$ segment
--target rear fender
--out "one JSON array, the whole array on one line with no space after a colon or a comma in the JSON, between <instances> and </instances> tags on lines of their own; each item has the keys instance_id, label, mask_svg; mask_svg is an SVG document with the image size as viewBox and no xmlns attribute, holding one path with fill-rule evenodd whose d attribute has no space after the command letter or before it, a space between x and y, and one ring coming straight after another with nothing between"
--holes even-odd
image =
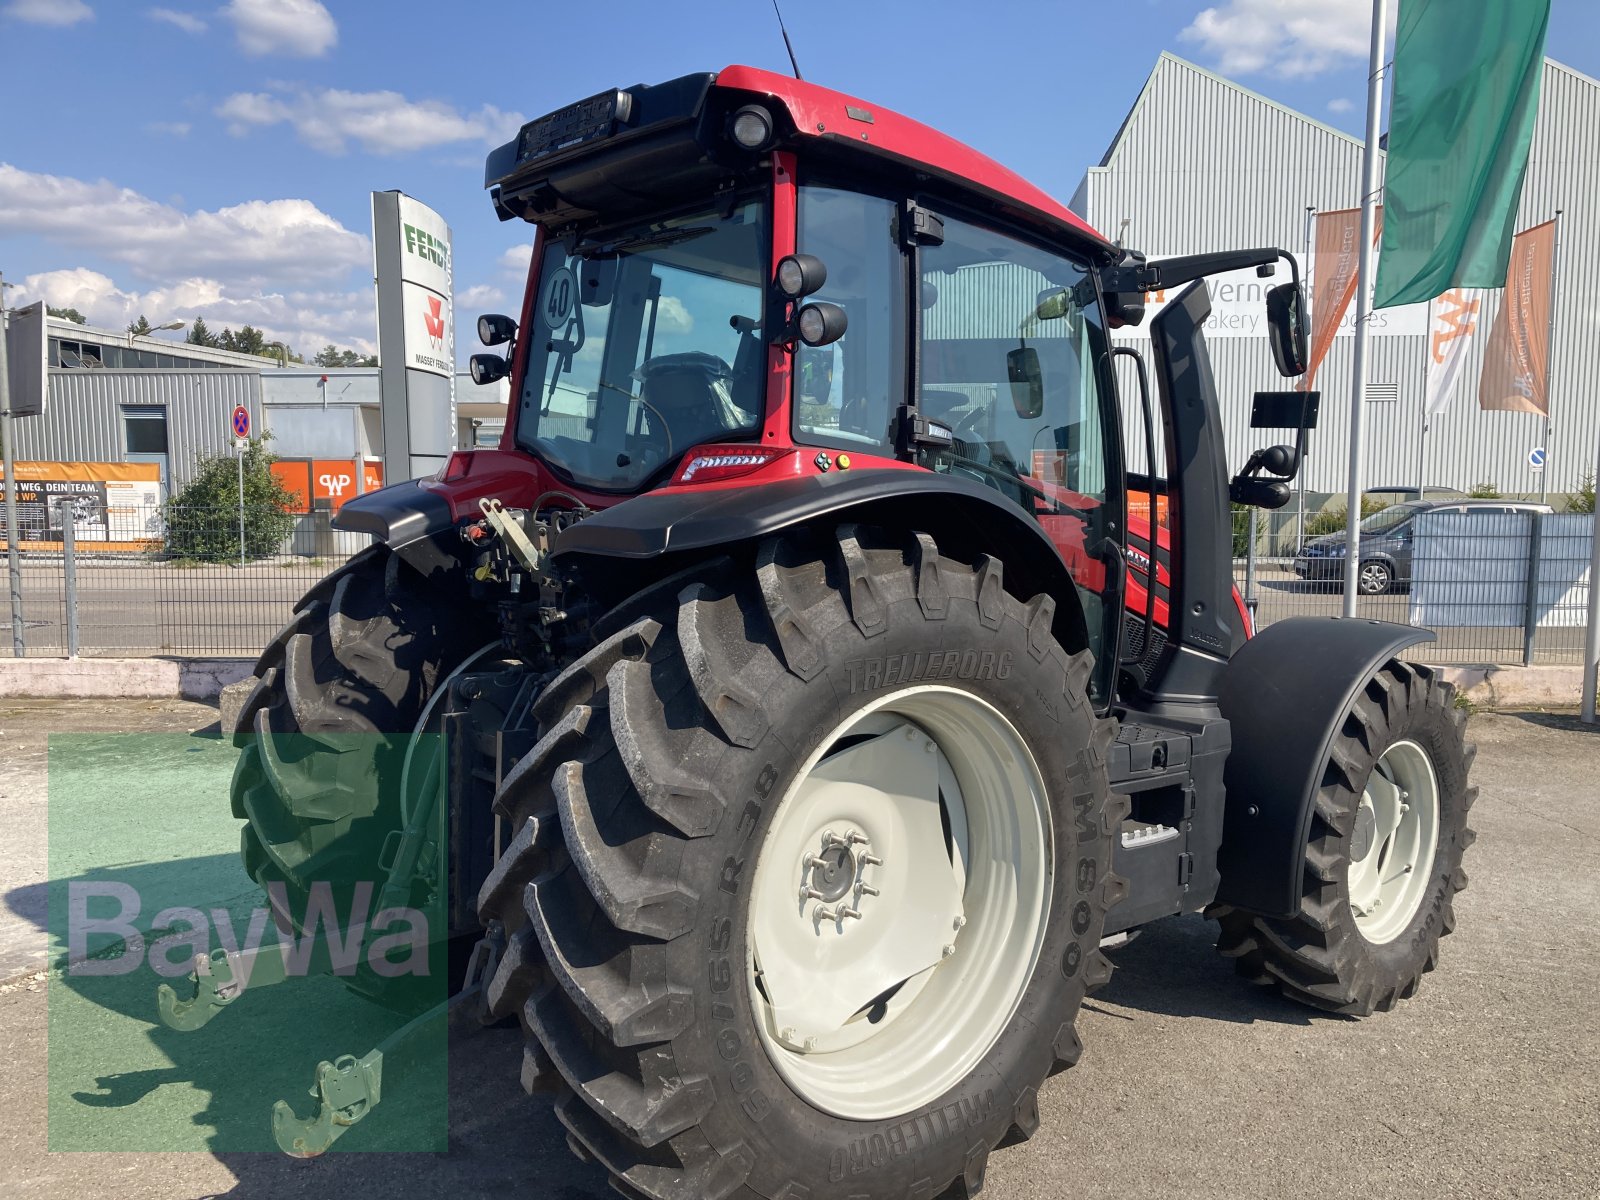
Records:
<instances>
[{"instance_id":1,"label":"rear fender","mask_svg":"<svg viewBox=\"0 0 1600 1200\"><path fill-rule=\"evenodd\" d=\"M577 575L585 592L603 603L616 602L705 555L734 550L771 534L809 524L861 523L926 532L935 538L944 553L971 560L987 552L1004 562L1006 588L1024 599L1043 591L1056 599L1054 634L1066 649L1076 652L1089 644L1084 612L1070 572L1057 548L1041 528L991 488L927 471L865 469L779 480L755 487L711 490L673 489L641 495L571 526L557 539L552 552L556 565Z\"/></svg>"},{"instance_id":2,"label":"rear fender","mask_svg":"<svg viewBox=\"0 0 1600 1200\"><path fill-rule=\"evenodd\" d=\"M1219 697L1220 712L1230 722L1232 743L1224 774L1226 794L1223 840L1218 858L1221 882L1216 901L1266 916L1287 917L1299 911L1303 849L1310 832L1314 801L1336 733L1359 693L1378 670L1404 648L1434 639L1432 630L1362 619L1297 617L1270 624L1243 644L1225 667Z\"/></svg>"}]
</instances>

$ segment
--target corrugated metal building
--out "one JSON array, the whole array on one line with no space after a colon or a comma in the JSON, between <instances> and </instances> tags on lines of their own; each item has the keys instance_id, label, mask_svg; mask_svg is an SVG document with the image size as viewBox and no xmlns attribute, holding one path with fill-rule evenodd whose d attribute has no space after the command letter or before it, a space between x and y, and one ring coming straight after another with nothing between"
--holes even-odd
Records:
<instances>
[{"instance_id":1,"label":"corrugated metal building","mask_svg":"<svg viewBox=\"0 0 1600 1200\"><path fill-rule=\"evenodd\" d=\"M18 460L54 462L160 462L163 482L169 490L190 479L200 456L221 453L229 443L229 420L234 406L242 404L250 411L254 429L262 427L261 373L255 370L55 368L49 370L49 391L44 415L15 420Z\"/></svg>"},{"instance_id":2,"label":"corrugated metal building","mask_svg":"<svg viewBox=\"0 0 1600 1200\"><path fill-rule=\"evenodd\" d=\"M1099 166L1089 169L1071 206L1107 236L1155 256L1275 244L1303 256L1307 247L1308 213L1359 206L1362 142L1174 56L1163 53ZM1600 190L1600 82L1546 59L1542 96L1516 229L1537 225L1563 209L1559 231L1548 487L1552 494L1569 491L1594 467L1600 427L1600 213L1592 199ZM1531 414L1480 411L1475 404L1479 360L1501 297L1497 290L1485 302L1479 336L1450 406L1435 418L1423 444L1422 419L1427 336L1425 306L1376 312L1368 383L1380 396L1393 386L1395 399L1369 402L1366 423L1366 486L1442 486L1463 489L1488 481L1507 493L1537 494L1542 482L1529 468L1527 453L1544 442L1543 419ZM1280 439L1247 427L1252 393L1287 386L1274 370L1264 337L1242 324L1208 335L1227 427L1230 462L1237 465L1253 448ZM1320 427L1313 438L1307 485L1312 493L1342 492L1346 478L1353 336L1338 336L1315 381L1323 396ZM1239 301L1228 312L1262 311ZM1147 346L1147 330L1135 331Z\"/></svg>"}]
</instances>

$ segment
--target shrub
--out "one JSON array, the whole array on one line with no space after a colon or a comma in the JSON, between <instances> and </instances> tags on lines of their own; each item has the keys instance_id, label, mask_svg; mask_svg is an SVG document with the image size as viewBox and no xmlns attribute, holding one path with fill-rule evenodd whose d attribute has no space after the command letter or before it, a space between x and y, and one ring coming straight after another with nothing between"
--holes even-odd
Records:
<instances>
[{"instance_id":1,"label":"shrub","mask_svg":"<svg viewBox=\"0 0 1600 1200\"><path fill-rule=\"evenodd\" d=\"M1596 476L1591 472L1581 480L1577 490L1570 496L1565 511L1577 513L1594 513L1596 506Z\"/></svg>"},{"instance_id":2,"label":"shrub","mask_svg":"<svg viewBox=\"0 0 1600 1200\"><path fill-rule=\"evenodd\" d=\"M240 556L240 518L239 467L235 455L226 453L201 458L195 476L165 505L166 552L173 557L201 562L237 561ZM269 470L276 457L265 448L265 437L250 439L244 453L244 554L247 559L260 559L276 554L282 541L291 532L295 518L288 508L294 498Z\"/></svg>"},{"instance_id":3,"label":"shrub","mask_svg":"<svg viewBox=\"0 0 1600 1200\"><path fill-rule=\"evenodd\" d=\"M1308 538L1334 533L1344 532L1347 524L1347 507L1342 504L1335 508L1326 508L1307 518L1305 533ZM1390 505L1373 497L1363 497L1361 505L1361 516L1363 520Z\"/></svg>"},{"instance_id":4,"label":"shrub","mask_svg":"<svg viewBox=\"0 0 1600 1200\"><path fill-rule=\"evenodd\" d=\"M1490 500L1503 498L1502 493L1492 482L1480 482L1473 485L1468 494L1470 498Z\"/></svg>"}]
</instances>

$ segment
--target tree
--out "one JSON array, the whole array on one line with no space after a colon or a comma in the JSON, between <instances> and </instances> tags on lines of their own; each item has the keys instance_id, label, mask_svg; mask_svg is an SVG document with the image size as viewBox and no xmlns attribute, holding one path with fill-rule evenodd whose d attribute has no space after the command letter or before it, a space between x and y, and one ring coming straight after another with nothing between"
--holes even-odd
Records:
<instances>
[{"instance_id":1,"label":"tree","mask_svg":"<svg viewBox=\"0 0 1600 1200\"><path fill-rule=\"evenodd\" d=\"M165 505L166 543L167 552L176 557L208 561L237 561L240 555L239 465L234 455L226 452L200 458L195 476ZM266 448L266 435L248 440L244 454L244 554L249 560L274 556L296 520L289 508L295 498L269 469L277 457Z\"/></svg>"},{"instance_id":2,"label":"tree","mask_svg":"<svg viewBox=\"0 0 1600 1200\"><path fill-rule=\"evenodd\" d=\"M261 356L267 355L267 340L262 332L247 323L232 337L232 346L224 342L224 347L242 353Z\"/></svg>"},{"instance_id":3,"label":"tree","mask_svg":"<svg viewBox=\"0 0 1600 1200\"><path fill-rule=\"evenodd\" d=\"M67 320L80 325L86 325L87 321L85 316L74 307L66 307L62 308L46 305L47 315Z\"/></svg>"},{"instance_id":4,"label":"tree","mask_svg":"<svg viewBox=\"0 0 1600 1200\"><path fill-rule=\"evenodd\" d=\"M190 344L215 348L220 345L220 340L206 325L202 317L197 316L186 335L185 341Z\"/></svg>"},{"instance_id":5,"label":"tree","mask_svg":"<svg viewBox=\"0 0 1600 1200\"><path fill-rule=\"evenodd\" d=\"M133 336L146 336L152 334L152 328L142 312L135 322L130 323L127 328L127 332Z\"/></svg>"},{"instance_id":6,"label":"tree","mask_svg":"<svg viewBox=\"0 0 1600 1200\"><path fill-rule=\"evenodd\" d=\"M314 357L315 365L332 368L377 367L378 363L376 356L364 356L351 349L341 349L329 343Z\"/></svg>"}]
</instances>

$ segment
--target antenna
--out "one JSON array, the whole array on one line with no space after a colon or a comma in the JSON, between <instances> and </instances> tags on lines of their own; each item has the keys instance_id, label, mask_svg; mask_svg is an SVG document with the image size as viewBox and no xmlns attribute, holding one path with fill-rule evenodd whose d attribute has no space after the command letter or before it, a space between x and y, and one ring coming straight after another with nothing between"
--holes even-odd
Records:
<instances>
[{"instance_id":1,"label":"antenna","mask_svg":"<svg viewBox=\"0 0 1600 1200\"><path fill-rule=\"evenodd\" d=\"M804 81L798 66L793 48L782 17L777 0L772 0L773 7L779 23L780 29L791 64L795 78Z\"/></svg>"}]
</instances>

